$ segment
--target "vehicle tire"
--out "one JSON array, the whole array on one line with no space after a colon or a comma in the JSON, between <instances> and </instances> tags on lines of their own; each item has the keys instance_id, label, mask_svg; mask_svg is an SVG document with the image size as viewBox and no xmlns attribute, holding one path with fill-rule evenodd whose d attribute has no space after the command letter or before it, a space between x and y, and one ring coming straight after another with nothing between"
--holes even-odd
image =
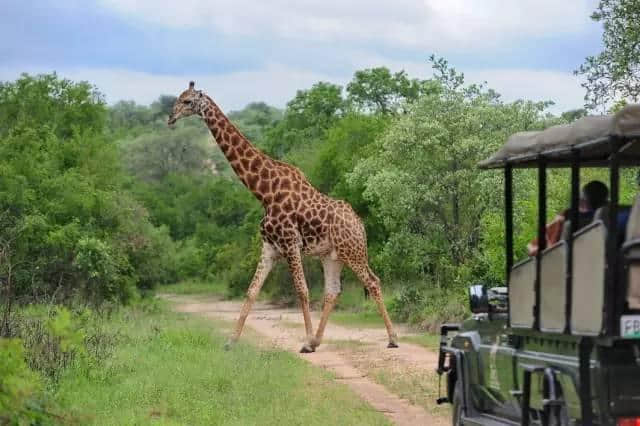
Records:
<instances>
[{"instance_id":1,"label":"vehicle tire","mask_svg":"<svg viewBox=\"0 0 640 426\"><path fill-rule=\"evenodd\" d=\"M455 386L452 402L452 426L462 426L462 417L463 411L462 413L463 406L462 391L459 379L457 380Z\"/></svg>"}]
</instances>

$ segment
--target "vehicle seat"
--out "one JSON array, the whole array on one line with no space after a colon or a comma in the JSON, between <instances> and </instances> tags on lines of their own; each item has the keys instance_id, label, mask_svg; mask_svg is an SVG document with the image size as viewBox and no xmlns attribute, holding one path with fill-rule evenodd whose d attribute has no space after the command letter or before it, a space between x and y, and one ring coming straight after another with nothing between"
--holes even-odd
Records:
<instances>
[{"instance_id":1,"label":"vehicle seat","mask_svg":"<svg viewBox=\"0 0 640 426\"><path fill-rule=\"evenodd\" d=\"M541 293L540 300L540 327L542 331L562 333L566 324L565 317L566 289L565 285L568 261L567 254L567 243L564 241L560 241L542 252L540 270L540 289Z\"/></svg>"},{"instance_id":2,"label":"vehicle seat","mask_svg":"<svg viewBox=\"0 0 640 426\"><path fill-rule=\"evenodd\" d=\"M580 213L579 224L577 230L578 231L591 223L597 219L595 214L591 217L585 213ZM561 236L561 240L568 241L570 233L571 227L571 220L566 220L564 224ZM600 212L600 217L608 214L608 208L606 212ZM596 212L600 211L600 208Z\"/></svg>"},{"instance_id":3,"label":"vehicle seat","mask_svg":"<svg viewBox=\"0 0 640 426\"><path fill-rule=\"evenodd\" d=\"M634 238L640 238L640 192L636 197L633 204L631 208L630 214L627 225L626 230L625 240L628 241Z\"/></svg>"},{"instance_id":4,"label":"vehicle seat","mask_svg":"<svg viewBox=\"0 0 640 426\"><path fill-rule=\"evenodd\" d=\"M640 309L640 263L630 263L628 271L628 280L627 301L630 309ZM640 239L640 193L636 197L632 207L630 213L626 229L625 242L627 243L635 239ZM632 248L625 254L628 256L635 256L640 255L640 247Z\"/></svg>"},{"instance_id":5,"label":"vehicle seat","mask_svg":"<svg viewBox=\"0 0 640 426\"><path fill-rule=\"evenodd\" d=\"M571 229L571 221L569 220L567 220L564 222L563 229L561 236L561 240L564 241L568 241Z\"/></svg>"},{"instance_id":6,"label":"vehicle seat","mask_svg":"<svg viewBox=\"0 0 640 426\"><path fill-rule=\"evenodd\" d=\"M604 305L604 289L606 265L606 228L601 222L596 221L574 234L574 241L572 263L572 270L573 278L572 283L571 332L575 335L597 335L601 332L603 318L602 309L593 309Z\"/></svg>"},{"instance_id":7,"label":"vehicle seat","mask_svg":"<svg viewBox=\"0 0 640 426\"><path fill-rule=\"evenodd\" d=\"M598 220L602 221L605 226L605 228L607 228L609 223L609 207L610 206L606 205L604 206L599 208L595 211L593 221L594 222Z\"/></svg>"}]
</instances>

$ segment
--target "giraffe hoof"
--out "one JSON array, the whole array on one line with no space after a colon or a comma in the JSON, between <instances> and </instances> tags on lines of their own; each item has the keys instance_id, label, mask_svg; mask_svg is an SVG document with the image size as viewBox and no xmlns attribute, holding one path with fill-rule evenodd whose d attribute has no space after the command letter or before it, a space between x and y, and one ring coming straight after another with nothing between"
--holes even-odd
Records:
<instances>
[{"instance_id":1,"label":"giraffe hoof","mask_svg":"<svg viewBox=\"0 0 640 426\"><path fill-rule=\"evenodd\" d=\"M397 343L393 342L389 342L389 345L388 343L387 348L397 348L399 347Z\"/></svg>"},{"instance_id":2,"label":"giraffe hoof","mask_svg":"<svg viewBox=\"0 0 640 426\"><path fill-rule=\"evenodd\" d=\"M311 353L315 352L315 349L311 346L309 344L304 344L300 350L300 353Z\"/></svg>"},{"instance_id":3,"label":"giraffe hoof","mask_svg":"<svg viewBox=\"0 0 640 426\"><path fill-rule=\"evenodd\" d=\"M232 347L233 346L233 342L229 340L227 341L226 341L223 347L225 351L229 351Z\"/></svg>"}]
</instances>

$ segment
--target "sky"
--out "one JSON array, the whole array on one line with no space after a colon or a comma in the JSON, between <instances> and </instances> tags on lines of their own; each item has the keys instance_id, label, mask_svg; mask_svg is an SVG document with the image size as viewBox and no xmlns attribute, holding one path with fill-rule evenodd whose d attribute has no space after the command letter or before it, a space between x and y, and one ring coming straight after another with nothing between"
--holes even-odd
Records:
<instances>
[{"instance_id":1,"label":"sky","mask_svg":"<svg viewBox=\"0 0 640 426\"><path fill-rule=\"evenodd\" d=\"M519 99L555 101L551 111L557 113L583 106L584 91L573 71L589 56L601 51L601 27L589 18L598 0L290 0L241 0L227 1L205 0L3 0L0 22L0 81L15 80L22 72L39 73L57 72L61 76L75 80L86 80L96 85L110 103L128 99L147 105L163 94L178 95L193 80L225 110L236 110L253 101L262 101L283 108L298 90L307 88L319 81L327 81L345 86L357 70L385 65L393 71L406 70L411 78L429 78L433 72L427 58L432 54L445 58L472 83L486 82L508 101Z\"/></svg>"}]
</instances>

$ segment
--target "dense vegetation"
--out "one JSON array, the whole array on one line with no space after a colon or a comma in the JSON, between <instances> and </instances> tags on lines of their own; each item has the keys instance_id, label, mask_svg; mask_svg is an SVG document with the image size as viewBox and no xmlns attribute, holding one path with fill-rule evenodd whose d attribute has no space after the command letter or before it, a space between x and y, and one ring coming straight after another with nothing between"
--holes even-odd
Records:
<instances>
[{"instance_id":1,"label":"dense vegetation","mask_svg":"<svg viewBox=\"0 0 640 426\"><path fill-rule=\"evenodd\" d=\"M257 261L262 207L237 180L206 129L198 119L185 120L173 131L164 124L174 99L166 94L148 108L124 100L108 108L96 88L53 75L23 76L0 86L0 169L3 175L0 190L0 247L3 300L2 334L12 336L10 317L12 303L35 300L67 302L76 299L95 306L128 301L156 285L190 279L224 282L231 296L243 294ZM498 147L511 132L538 128L579 117L581 111L556 117L544 112L548 103L503 102L496 92L481 85L470 84L443 60L432 57L435 77L424 81L380 68L359 71L345 89L323 81L297 93L283 112L259 102L228 115L259 147L271 155L299 166L319 190L350 202L363 218L368 230L371 262L384 280L395 317L419 322L432 316L434 307L448 306L453 317L463 313L459 300L466 284L473 280L500 283L503 278L500 174L476 171L475 164ZM516 224L522 244L532 234L534 208L528 200L535 189L530 174L520 175L523 203L519 203ZM266 287L271 296L287 299L292 292L288 272L277 268ZM317 262L307 263L311 290L321 288L322 275ZM558 208L566 204L566 190L558 183L549 205ZM354 278L346 273L347 286Z\"/></svg>"},{"instance_id":2,"label":"dense vegetation","mask_svg":"<svg viewBox=\"0 0 640 426\"><path fill-rule=\"evenodd\" d=\"M587 57L585 61L574 73L585 76L586 80L582 85L586 89L585 102L587 107L591 109L604 107L617 102L640 102L640 2L636 0L600 0L596 9L591 16L592 20L602 23L604 28L602 42L604 48L599 54Z\"/></svg>"},{"instance_id":3,"label":"dense vegetation","mask_svg":"<svg viewBox=\"0 0 640 426\"><path fill-rule=\"evenodd\" d=\"M197 119L182 120L174 131L167 128L166 119L176 98L163 94L149 107L125 100L108 107L98 89L87 82L73 82L55 75L24 75L15 81L0 83L0 423L63 421L83 387L79 377L103 380L106 399L113 379L125 368L135 342L172 348L184 340L202 342L210 337L154 327L118 332L101 325L106 317L120 324L139 321L117 307L134 304L155 286L187 280L208 282L231 297L243 294L258 262L260 205L237 180L203 124ZM547 113L548 102L505 101L492 89L468 82L442 59L431 57L435 76L425 81L381 67L357 71L345 88L324 81L298 92L283 111L260 102L228 115L255 144L271 156L297 165L319 190L350 202L366 224L371 263L382 278L386 299L393 317L427 327L465 315L464 290L469 282L503 283L504 275L501 174L477 171L475 164L497 148L510 133L575 120L586 113L579 109L556 116ZM602 0L593 18L605 23L604 50L577 71L587 76L587 108L637 99L637 5L631 0ZM535 176L527 171L516 174L516 255L523 258L526 243L535 233ZM567 171L550 171L549 176L549 216L568 205ZM269 297L292 302L291 283L285 267L273 271L264 291ZM343 274L347 291L339 308L362 307L352 274ZM319 300L323 275L317 262L305 263L312 296ZM622 202L630 202L637 189L633 170L623 173ZM607 178L603 171L586 171L582 179ZM111 360L110 377L102 376L106 360ZM222 356L205 351L192 356ZM141 415L132 408L131 419Z\"/></svg>"}]
</instances>

